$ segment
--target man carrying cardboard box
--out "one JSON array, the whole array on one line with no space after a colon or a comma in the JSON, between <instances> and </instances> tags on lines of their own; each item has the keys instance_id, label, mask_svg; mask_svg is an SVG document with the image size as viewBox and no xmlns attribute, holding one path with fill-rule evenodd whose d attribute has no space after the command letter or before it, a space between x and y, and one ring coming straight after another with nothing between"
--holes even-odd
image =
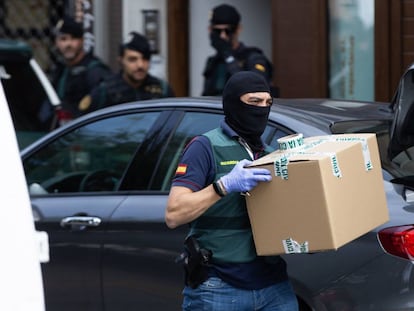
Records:
<instances>
[{"instance_id":1,"label":"man carrying cardboard box","mask_svg":"<svg viewBox=\"0 0 414 311\"><path fill-rule=\"evenodd\" d=\"M186 286L183 292L184 296L183 309L205 309L207 305L213 310L298 310L297 301L287 276L286 264L280 256L269 257L257 256L246 206L244 195L260 182L267 182L271 180L271 173L267 168L244 168L254 160L272 151L261 141L261 136L265 129L272 103L269 86L264 78L253 72L243 71L232 76L226 84L223 94L223 107L225 118L220 127L206 133L192 140L185 150L175 175L168 202L165 216L167 227L174 228L183 224L190 224L190 231L185 242L185 250L180 259L183 263L186 273Z\"/></svg>"}]
</instances>

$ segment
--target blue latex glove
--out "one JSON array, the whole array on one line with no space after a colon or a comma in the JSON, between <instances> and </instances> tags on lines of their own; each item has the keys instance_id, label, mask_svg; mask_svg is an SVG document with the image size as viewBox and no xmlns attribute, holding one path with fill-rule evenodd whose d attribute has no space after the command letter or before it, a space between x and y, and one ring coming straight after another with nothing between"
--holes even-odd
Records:
<instances>
[{"instance_id":1,"label":"blue latex glove","mask_svg":"<svg viewBox=\"0 0 414 311\"><path fill-rule=\"evenodd\" d=\"M227 193L234 192L245 192L249 191L255 187L259 182L268 181L272 179L271 173L268 169L260 168L244 168L253 162L245 159L236 164L234 168L227 174L220 178L221 181Z\"/></svg>"}]
</instances>

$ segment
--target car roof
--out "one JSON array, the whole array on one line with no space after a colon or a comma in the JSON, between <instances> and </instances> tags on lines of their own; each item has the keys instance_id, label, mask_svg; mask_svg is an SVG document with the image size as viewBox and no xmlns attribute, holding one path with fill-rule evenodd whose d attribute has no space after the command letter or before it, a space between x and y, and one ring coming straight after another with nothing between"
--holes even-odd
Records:
<instances>
[{"instance_id":1,"label":"car roof","mask_svg":"<svg viewBox=\"0 0 414 311\"><path fill-rule=\"evenodd\" d=\"M388 121L392 120L393 115L388 103L352 101L325 99L286 99L276 98L271 108L269 119L271 123L274 122L282 125L294 133L300 130L308 136L324 135L333 133L332 126L339 123L359 120L384 120ZM80 117L68 123L39 139L35 145L39 145L57 132L64 132L74 125L78 126L86 122L111 115L118 115L135 112L139 110L147 110L158 109L162 110L173 109L182 109L191 108L192 111L215 110L222 112L222 105L220 97L175 97L168 98L145 100L121 104L103 108ZM29 150L24 149L21 154L25 155Z\"/></svg>"},{"instance_id":2,"label":"car roof","mask_svg":"<svg viewBox=\"0 0 414 311\"><path fill-rule=\"evenodd\" d=\"M275 98L274 103L271 108L272 112L283 111L289 114L300 112L314 116L322 119L334 121L340 120L363 119L387 119L392 118L392 111L389 107L390 103L378 102L339 100L322 98L305 98L295 99ZM129 109L136 107L148 108L151 107L159 107L163 106L167 107L172 104L176 107L184 107L207 108L222 109L221 97L173 97L171 98L166 98L146 100L139 101L121 104L102 109L97 111L98 113Z\"/></svg>"},{"instance_id":3,"label":"car roof","mask_svg":"<svg viewBox=\"0 0 414 311\"><path fill-rule=\"evenodd\" d=\"M316 127L326 133L330 133L330 127L339 122L345 122L357 120L392 120L393 116L389 103L360 101L341 100L318 98L310 99L293 99L275 98L271 110L269 120L286 124L287 118L293 122L291 123L299 122ZM169 98L155 99L133 102L105 108L92 113L100 114L139 108L163 107L168 108L173 104L175 108L183 108L190 107L194 109L204 109L202 108L222 110L221 97L177 97ZM284 116L282 123L280 116ZM292 126L292 129L296 127Z\"/></svg>"},{"instance_id":4,"label":"car roof","mask_svg":"<svg viewBox=\"0 0 414 311\"><path fill-rule=\"evenodd\" d=\"M390 108L389 103L377 102L357 101L314 98L316 99L276 99L276 105L273 104L272 111L282 114L286 124L286 117L298 122L316 127L325 132L331 134L333 126L342 123L354 121L359 121L380 120L391 121L394 116Z\"/></svg>"}]
</instances>

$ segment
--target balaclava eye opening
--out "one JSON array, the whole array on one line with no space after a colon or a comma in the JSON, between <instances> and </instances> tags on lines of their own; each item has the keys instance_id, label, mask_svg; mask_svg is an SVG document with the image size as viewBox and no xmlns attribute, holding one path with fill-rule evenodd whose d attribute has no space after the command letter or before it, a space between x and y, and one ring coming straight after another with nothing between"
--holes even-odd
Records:
<instances>
[{"instance_id":1,"label":"balaclava eye opening","mask_svg":"<svg viewBox=\"0 0 414 311\"><path fill-rule=\"evenodd\" d=\"M266 127L270 110L270 106L262 107L247 104L241 101L240 97L247 93L262 92L266 92L270 93L270 88L266 80L259 74L249 71L241 71L231 76L226 85L223 92L223 108L226 121L234 131L247 142L251 149L255 152L261 151L263 148L261 137Z\"/></svg>"}]
</instances>

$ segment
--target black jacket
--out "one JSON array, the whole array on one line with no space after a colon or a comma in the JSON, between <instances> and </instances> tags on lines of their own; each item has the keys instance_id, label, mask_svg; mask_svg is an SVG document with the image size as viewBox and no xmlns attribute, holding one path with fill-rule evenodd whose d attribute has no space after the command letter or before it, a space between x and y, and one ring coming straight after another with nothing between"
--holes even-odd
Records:
<instances>
[{"instance_id":1,"label":"black jacket","mask_svg":"<svg viewBox=\"0 0 414 311\"><path fill-rule=\"evenodd\" d=\"M260 49L253 47L247 47L241 42L239 46L233 53L234 61L227 63L225 61L221 56L217 54L208 58L204 72L204 86L202 94L204 96L216 96L221 95L225 84L230 77L232 75L237 72L245 70L254 71L264 76L271 86L271 82L273 73L273 66Z\"/></svg>"},{"instance_id":2,"label":"black jacket","mask_svg":"<svg viewBox=\"0 0 414 311\"><path fill-rule=\"evenodd\" d=\"M85 113L105 107L138 100L144 100L156 98L171 97L175 97L173 90L166 81L157 78L148 74L142 85L138 88L134 88L125 81L122 76L122 72L117 73L104 81L97 87L92 90L90 102L82 113Z\"/></svg>"},{"instance_id":3,"label":"black jacket","mask_svg":"<svg viewBox=\"0 0 414 311\"><path fill-rule=\"evenodd\" d=\"M60 65L52 76L52 83L56 90L62 102L62 108L72 113L73 117L78 117L81 113L78 108L80 100L102 81L112 74L108 66L105 65L101 60L89 53L79 62L79 63L71 67Z\"/></svg>"}]
</instances>

